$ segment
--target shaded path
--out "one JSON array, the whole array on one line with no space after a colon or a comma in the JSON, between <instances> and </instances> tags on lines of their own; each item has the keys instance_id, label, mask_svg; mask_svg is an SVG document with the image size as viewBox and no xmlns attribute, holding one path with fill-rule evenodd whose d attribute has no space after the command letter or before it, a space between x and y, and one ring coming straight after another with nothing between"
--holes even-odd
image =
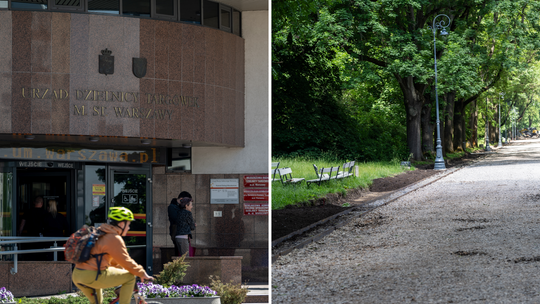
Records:
<instances>
[{"instance_id":1,"label":"shaded path","mask_svg":"<svg viewBox=\"0 0 540 304\"><path fill-rule=\"evenodd\" d=\"M458 303L468 302L481 303L540 303L540 293L536 290L540 282L540 215L540 140L527 140L505 148L485 160L466 168L380 208L369 216L355 219L319 242L278 259L272 268L272 298L275 303L397 303L409 302Z\"/></svg>"}]
</instances>

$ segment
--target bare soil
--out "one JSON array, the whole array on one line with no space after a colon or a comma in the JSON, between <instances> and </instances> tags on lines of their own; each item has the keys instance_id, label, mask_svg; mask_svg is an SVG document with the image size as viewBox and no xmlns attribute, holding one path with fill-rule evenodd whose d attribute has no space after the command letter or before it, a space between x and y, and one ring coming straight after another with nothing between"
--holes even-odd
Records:
<instances>
[{"instance_id":1,"label":"bare soil","mask_svg":"<svg viewBox=\"0 0 540 304\"><path fill-rule=\"evenodd\" d=\"M287 206L285 209L277 210L272 210L272 241L280 238L347 209L360 205L367 201L384 195L392 191L400 189L438 173L438 171L433 170L434 166L432 163L427 165L414 165L417 169L413 171L407 171L401 174L390 177L375 179L369 189L350 189L345 197L339 194L329 194L324 198L319 199ZM465 165L474 160L485 156L485 154L468 154L458 159L446 160L446 168ZM345 203L349 203L350 207L341 207Z\"/></svg>"}]
</instances>

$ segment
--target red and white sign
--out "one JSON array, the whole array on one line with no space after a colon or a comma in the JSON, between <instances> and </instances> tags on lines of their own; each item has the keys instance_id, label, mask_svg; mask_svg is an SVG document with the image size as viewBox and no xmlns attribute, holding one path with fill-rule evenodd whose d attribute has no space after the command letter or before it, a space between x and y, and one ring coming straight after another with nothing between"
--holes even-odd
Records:
<instances>
[{"instance_id":1,"label":"red and white sign","mask_svg":"<svg viewBox=\"0 0 540 304\"><path fill-rule=\"evenodd\" d=\"M268 215L269 213L269 207L268 203L245 203L244 206L244 215Z\"/></svg>"},{"instance_id":2,"label":"red and white sign","mask_svg":"<svg viewBox=\"0 0 540 304\"><path fill-rule=\"evenodd\" d=\"M267 201L269 200L269 196L268 189L244 189L244 193L243 195L244 201Z\"/></svg>"},{"instance_id":3,"label":"red and white sign","mask_svg":"<svg viewBox=\"0 0 540 304\"><path fill-rule=\"evenodd\" d=\"M269 183L269 176L267 175L247 175L245 176L244 177L244 187L268 187Z\"/></svg>"}]
</instances>

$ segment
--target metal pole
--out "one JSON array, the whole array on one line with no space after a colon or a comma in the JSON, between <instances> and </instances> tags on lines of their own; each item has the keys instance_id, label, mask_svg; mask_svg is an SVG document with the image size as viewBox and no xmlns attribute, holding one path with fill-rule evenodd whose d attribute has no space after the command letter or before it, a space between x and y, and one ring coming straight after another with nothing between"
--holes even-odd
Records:
<instances>
[{"instance_id":1,"label":"metal pole","mask_svg":"<svg viewBox=\"0 0 540 304\"><path fill-rule=\"evenodd\" d=\"M489 144L489 129L488 112L488 99L486 96L486 137L485 135L486 146L485 151L491 151Z\"/></svg>"},{"instance_id":2,"label":"metal pole","mask_svg":"<svg viewBox=\"0 0 540 304\"><path fill-rule=\"evenodd\" d=\"M499 103L499 112L498 110L499 118L499 139L498 148L500 148L502 147L502 143L501 124L501 120L500 116L501 108L500 109L501 104L501 100L503 97L505 93L503 92L501 92L500 95L501 97Z\"/></svg>"},{"instance_id":3,"label":"metal pole","mask_svg":"<svg viewBox=\"0 0 540 304\"><path fill-rule=\"evenodd\" d=\"M440 134L439 104L438 100L437 81L437 72L436 49L436 34L438 29L441 29L441 35L446 35L448 34L445 29L450 23L451 19L447 15L441 14L436 16L433 20L433 25L432 29L434 37L434 58L435 80L435 86L436 108L436 119L437 129L436 152L436 157L434 165L434 170L446 170L445 164L442 153L442 148ZM436 24L436 19L440 16L445 16L448 20L448 25L446 25L444 18Z\"/></svg>"}]
</instances>

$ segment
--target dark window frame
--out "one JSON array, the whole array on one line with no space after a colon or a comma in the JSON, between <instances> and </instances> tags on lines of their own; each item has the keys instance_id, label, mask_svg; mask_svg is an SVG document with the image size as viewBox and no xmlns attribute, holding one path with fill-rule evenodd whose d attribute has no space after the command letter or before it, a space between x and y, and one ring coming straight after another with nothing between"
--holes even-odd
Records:
<instances>
[{"instance_id":1,"label":"dark window frame","mask_svg":"<svg viewBox=\"0 0 540 304\"><path fill-rule=\"evenodd\" d=\"M158 14L157 11L156 4L156 0L151 0L151 18L156 19L161 19L170 20L174 21L179 20L179 9L178 11L179 4L178 6L179 1L175 0L173 0L173 15Z\"/></svg>"},{"instance_id":2,"label":"dark window frame","mask_svg":"<svg viewBox=\"0 0 540 304\"><path fill-rule=\"evenodd\" d=\"M229 6L219 3L219 12L218 16L219 29L224 31L227 32L232 33L232 28L233 12L233 8ZM229 25L228 27L223 25L222 22L223 22L222 17L222 11L227 11L229 14Z\"/></svg>"},{"instance_id":3,"label":"dark window frame","mask_svg":"<svg viewBox=\"0 0 540 304\"><path fill-rule=\"evenodd\" d=\"M205 13L204 6L204 0L199 1L200 5L201 19L200 24L181 20L181 8L179 0L173 0L173 15L158 14L156 11L156 0L150 0L150 17L146 16L136 16L123 14L124 4L123 6L123 1L130 1L128 0L119 0L119 10L118 14L113 14L98 12L93 12L89 11L88 0L79 0L81 1L79 6L56 5L54 0L47 0L47 8L38 10L30 8L28 9L22 8L12 9L12 0L5 0L7 3L7 8L0 8L0 10L42 11L67 12L85 13L101 15L122 16L146 19L150 19L174 21L184 23L203 26L213 28L215 27L204 25L204 18ZM242 37L241 27L242 21L242 12L230 6L214 1L206 0L218 4L218 29L238 36ZM222 20L221 13L222 10L227 10L230 14L230 22L229 27L221 25ZM234 20L234 13L238 12L239 14L238 30L235 29Z\"/></svg>"},{"instance_id":4,"label":"dark window frame","mask_svg":"<svg viewBox=\"0 0 540 304\"><path fill-rule=\"evenodd\" d=\"M81 12L87 12L86 5L87 7L87 1L85 0L78 0L80 1L80 5L76 7L77 6L57 5L55 3L56 0L48 0L48 10L54 11Z\"/></svg>"}]
</instances>

